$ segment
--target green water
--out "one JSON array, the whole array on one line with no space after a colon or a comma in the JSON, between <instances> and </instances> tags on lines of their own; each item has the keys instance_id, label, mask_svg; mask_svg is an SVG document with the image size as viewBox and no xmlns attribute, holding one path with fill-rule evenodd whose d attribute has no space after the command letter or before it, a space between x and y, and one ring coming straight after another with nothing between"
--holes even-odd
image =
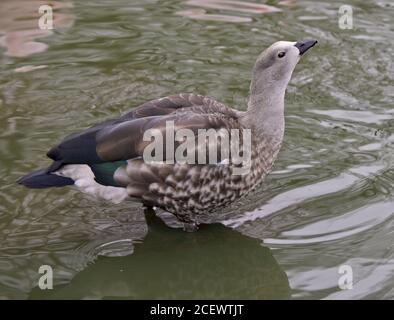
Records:
<instances>
[{"instance_id":1,"label":"green water","mask_svg":"<svg viewBox=\"0 0 394 320\"><path fill-rule=\"evenodd\" d=\"M37 9L40 1L3 1L0 5L0 182L0 298L271 298L319 299L326 298L358 298L394 299L394 194L393 152L394 148L394 6L390 0L346 1L353 9L354 29L342 31L338 26L338 9L342 2L296 1L292 6L280 6L281 12L262 14L206 9L208 13L246 17L245 22L198 20L183 16L178 12L194 8L181 1L127 0L105 1L51 1L57 7L54 32L45 35L37 31ZM15 184L17 177L48 163L45 154L49 148L67 134L120 114L145 101L177 92L196 92L209 95L241 110L245 110L251 67L260 51L277 40L294 41L308 38L317 39L320 43L304 56L295 71L286 95L286 130L284 144L273 171L259 190L239 203L223 223L204 226L195 234L164 226L160 220L149 215L148 227L141 207L131 204L114 205L95 200L71 188L38 190L29 190ZM54 276L54 289L43 291L37 287L40 265L52 265ZM339 269L344 264L353 269L353 290L342 290L338 287ZM43 66L31 71L23 66ZM167 224L172 225L171 217L163 217Z\"/></svg>"}]
</instances>

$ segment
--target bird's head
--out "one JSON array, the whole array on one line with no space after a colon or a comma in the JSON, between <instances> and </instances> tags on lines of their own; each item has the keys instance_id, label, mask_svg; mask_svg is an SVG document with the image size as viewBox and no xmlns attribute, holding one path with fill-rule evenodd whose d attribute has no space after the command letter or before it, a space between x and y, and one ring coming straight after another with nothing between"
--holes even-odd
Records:
<instances>
[{"instance_id":1,"label":"bird's head","mask_svg":"<svg viewBox=\"0 0 394 320\"><path fill-rule=\"evenodd\" d=\"M303 54L317 43L316 39L296 42L280 41L273 44L260 54L254 66L253 71L254 85L259 86L277 86L286 88L295 67Z\"/></svg>"}]
</instances>

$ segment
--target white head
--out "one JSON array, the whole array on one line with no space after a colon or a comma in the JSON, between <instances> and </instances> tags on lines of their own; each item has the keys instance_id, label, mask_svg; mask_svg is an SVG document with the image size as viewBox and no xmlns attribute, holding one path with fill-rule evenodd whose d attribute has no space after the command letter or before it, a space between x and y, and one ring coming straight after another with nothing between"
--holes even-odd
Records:
<instances>
[{"instance_id":1,"label":"white head","mask_svg":"<svg viewBox=\"0 0 394 320\"><path fill-rule=\"evenodd\" d=\"M259 55L252 71L251 94L251 99L254 94L258 100L262 99L266 99L269 92L274 92L278 95L284 92L290 79L294 69L300 59L301 55L316 44L317 40L311 40L307 41L293 42L284 41L280 41L273 44Z\"/></svg>"}]
</instances>

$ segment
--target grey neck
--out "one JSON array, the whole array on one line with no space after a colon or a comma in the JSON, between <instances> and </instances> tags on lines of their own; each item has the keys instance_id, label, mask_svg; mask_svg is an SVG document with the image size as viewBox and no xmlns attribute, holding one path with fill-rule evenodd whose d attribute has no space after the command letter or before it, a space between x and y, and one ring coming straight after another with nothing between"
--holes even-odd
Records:
<instances>
[{"instance_id":1,"label":"grey neck","mask_svg":"<svg viewBox=\"0 0 394 320\"><path fill-rule=\"evenodd\" d=\"M257 134L282 140L284 129L284 100L285 92L289 79L284 79L272 81L266 80L272 77L265 77L262 75L257 76L255 71L253 75L250 88L250 95L248 104L248 108L245 114L245 119L249 125L251 127L255 130Z\"/></svg>"}]
</instances>

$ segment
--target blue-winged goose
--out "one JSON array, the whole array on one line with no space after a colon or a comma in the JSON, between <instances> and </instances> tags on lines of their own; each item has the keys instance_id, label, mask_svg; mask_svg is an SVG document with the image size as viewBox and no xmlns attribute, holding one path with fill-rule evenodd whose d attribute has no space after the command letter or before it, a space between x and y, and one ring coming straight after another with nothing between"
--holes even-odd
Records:
<instances>
[{"instance_id":1,"label":"blue-winged goose","mask_svg":"<svg viewBox=\"0 0 394 320\"><path fill-rule=\"evenodd\" d=\"M245 195L263 181L265 175L270 171L281 146L284 132L284 101L285 91L294 69L302 54L315 45L318 41L285 42L281 41L273 44L259 56L253 68L247 112L242 112L230 108L212 98L195 94L183 93L162 98L145 103L117 119L109 120L94 126L80 133L72 134L50 150L47 155L54 161L48 168L35 171L21 178L18 182L30 188L42 188L75 185L84 191L118 203L126 198L137 200L147 206L161 208L172 213L182 222L193 223L198 215L215 212ZM161 162L147 162L143 156L148 143L143 136L147 129L155 129L163 133L165 123L173 122L175 129L190 129L197 137L201 129L249 130L251 134L250 170L242 174L234 174L235 163L228 159L218 159L217 163L200 164Z\"/></svg>"}]
</instances>

